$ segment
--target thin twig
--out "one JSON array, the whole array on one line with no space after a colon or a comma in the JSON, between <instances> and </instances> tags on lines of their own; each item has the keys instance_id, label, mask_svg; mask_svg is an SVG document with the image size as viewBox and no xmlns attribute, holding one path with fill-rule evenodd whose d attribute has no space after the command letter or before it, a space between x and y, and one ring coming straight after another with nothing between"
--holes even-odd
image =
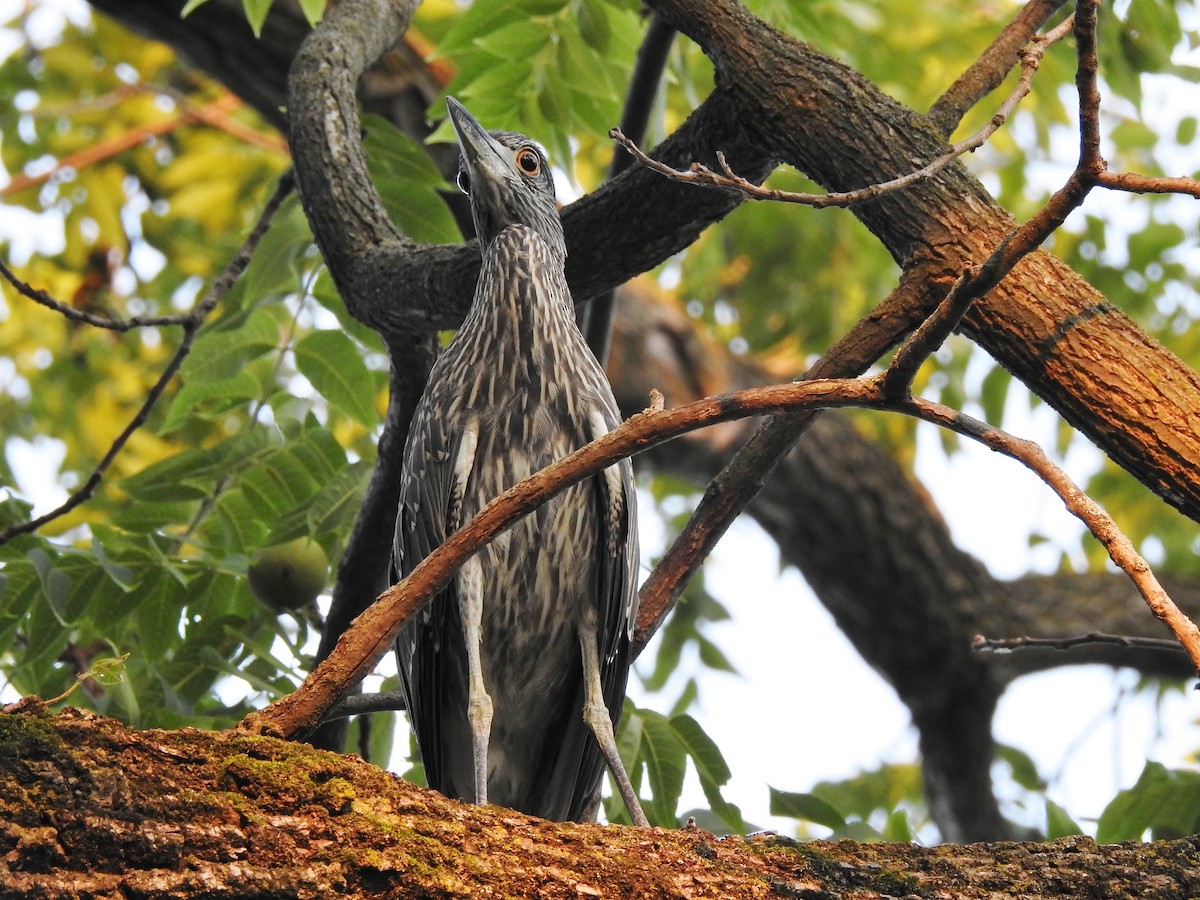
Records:
<instances>
[{"instance_id":1,"label":"thin twig","mask_svg":"<svg viewBox=\"0 0 1200 900\"><path fill-rule=\"evenodd\" d=\"M1170 177L1160 177L1148 176L1132 173L1120 173L1106 170L1096 173L1096 185L1109 189L1135 193L1148 193L1189 195L1200 199L1200 180L1186 176Z\"/></svg>"},{"instance_id":2,"label":"thin twig","mask_svg":"<svg viewBox=\"0 0 1200 900\"><path fill-rule=\"evenodd\" d=\"M268 201L245 242L182 324L183 332L180 344L134 416L118 436L81 486L58 507L38 517L12 525L0 532L0 544L4 544L15 536L32 532L69 512L91 498L112 463L131 437L145 422L190 351L204 319L228 292L247 266L255 250L283 201L295 186L290 169L281 177L274 193Z\"/></svg>"},{"instance_id":3,"label":"thin twig","mask_svg":"<svg viewBox=\"0 0 1200 900\"><path fill-rule=\"evenodd\" d=\"M0 262L0 275L11 284L23 296L74 321L118 332L125 332L139 328L181 326L187 325L192 317L192 313L186 313L157 316L137 316L125 319L116 319L82 310L56 299L43 290L36 289L16 276L1 259Z\"/></svg>"},{"instance_id":4,"label":"thin twig","mask_svg":"<svg viewBox=\"0 0 1200 900\"><path fill-rule=\"evenodd\" d=\"M1102 644L1131 648L1140 648L1181 654L1186 652L1177 640L1093 632L1083 635L1059 638L1036 638L1032 637L994 638L978 635L972 641L972 649L977 651L1004 653L1029 649L1048 649L1064 651L1078 647Z\"/></svg>"},{"instance_id":5,"label":"thin twig","mask_svg":"<svg viewBox=\"0 0 1200 900\"><path fill-rule=\"evenodd\" d=\"M917 371L927 358L942 344L957 325L980 294L969 289L978 268L964 273L958 278L932 314L913 331L897 351L883 376L882 383L885 396L894 399L900 399L908 394Z\"/></svg>"},{"instance_id":6,"label":"thin twig","mask_svg":"<svg viewBox=\"0 0 1200 900\"><path fill-rule=\"evenodd\" d=\"M894 179L850 191L818 194L793 192L764 187L739 176L728 164L723 153L716 153L722 172L717 172L698 162L692 164L688 170L678 170L651 158L618 128L611 129L609 135L620 144L644 166L674 181L737 190L750 199L795 203L819 208L846 207L904 189L933 177L960 157L979 148L1001 127L1031 89L1033 77L1047 48L1070 33L1072 20L1070 18L1046 34L1035 38L1022 55L1022 72L1016 87L985 126L966 138L950 145L945 152L923 167Z\"/></svg>"},{"instance_id":7,"label":"thin twig","mask_svg":"<svg viewBox=\"0 0 1200 900\"><path fill-rule=\"evenodd\" d=\"M324 722L382 712L397 712L406 710L406 699L403 691L386 691L373 693L355 694L346 698L326 713L322 720Z\"/></svg>"}]
</instances>

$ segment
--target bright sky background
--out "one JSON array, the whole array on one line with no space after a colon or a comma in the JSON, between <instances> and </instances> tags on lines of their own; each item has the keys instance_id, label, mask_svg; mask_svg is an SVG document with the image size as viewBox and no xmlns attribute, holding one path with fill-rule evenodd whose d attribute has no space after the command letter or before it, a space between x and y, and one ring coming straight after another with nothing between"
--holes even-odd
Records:
<instances>
[{"instance_id":1,"label":"bright sky background","mask_svg":"<svg viewBox=\"0 0 1200 900\"><path fill-rule=\"evenodd\" d=\"M767 785L800 792L823 780L844 778L886 762L907 762L915 758L916 734L893 691L863 663L794 569L780 574L775 544L752 522L742 521L729 532L706 569L709 589L730 608L734 618L709 631L740 672L738 676L715 674L705 677L695 715L724 751L734 775L725 795L740 806L749 822L790 833L793 821L769 817ZM1043 775L1054 777L1048 795L1081 822L1097 814L1117 790L1133 783L1147 757L1178 767L1200 746L1197 695L1170 694L1158 706L1134 692L1135 674L1089 666L1028 677L1016 683L1003 698L996 721L996 738L1031 753ZM1028 548L1030 532L1057 536L1063 547L1077 545L1081 527L1044 485L1019 465L971 443L947 460L933 425L918 427L917 475L933 495L960 546L984 560L995 576L1014 577L1031 570L1047 571L1057 563L1057 547ZM62 453L56 442L49 440L32 445L8 441L6 449L23 491L44 511L65 496L54 483ZM53 226L19 210L0 209L0 235L6 257L19 262L33 252L54 253L62 246ZM1005 428L1053 447L1057 418L1044 406L1031 414L1019 387L1013 387ZM1080 480L1097 466L1097 452L1085 449L1060 460ZM54 28L55 9L66 8L74 18L87 6L77 0L43 1L45 19L34 27ZM649 515L641 523L646 548L661 545L662 525ZM697 783L692 778L681 808L706 805ZM23 5L17 0L0 0L0 20L8 20ZM630 694L639 703L653 707L657 698L643 696L633 678ZM1031 809L1021 820L1043 825L1042 810ZM1200 269L1200 251L1193 246L1192 256ZM0 57L12 51L0 43ZM1073 147L1062 158L1070 165Z\"/></svg>"}]
</instances>

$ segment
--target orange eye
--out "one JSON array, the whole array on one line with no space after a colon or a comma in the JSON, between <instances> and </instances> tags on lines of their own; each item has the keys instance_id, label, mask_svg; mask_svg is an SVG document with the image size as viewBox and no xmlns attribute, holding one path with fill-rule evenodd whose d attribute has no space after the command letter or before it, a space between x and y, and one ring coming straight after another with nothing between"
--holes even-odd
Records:
<instances>
[{"instance_id":1,"label":"orange eye","mask_svg":"<svg viewBox=\"0 0 1200 900\"><path fill-rule=\"evenodd\" d=\"M519 168L523 173L529 176L535 176L539 174L541 170L541 160L536 151L531 148L526 147L518 151L516 157L516 161Z\"/></svg>"}]
</instances>

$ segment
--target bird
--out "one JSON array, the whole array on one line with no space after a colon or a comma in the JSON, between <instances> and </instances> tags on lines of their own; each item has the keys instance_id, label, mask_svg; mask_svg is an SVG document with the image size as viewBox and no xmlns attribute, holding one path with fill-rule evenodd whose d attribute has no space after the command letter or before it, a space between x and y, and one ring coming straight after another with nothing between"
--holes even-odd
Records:
<instances>
[{"instance_id":1,"label":"bird","mask_svg":"<svg viewBox=\"0 0 1200 900\"><path fill-rule=\"evenodd\" d=\"M649 825L614 742L631 665L630 646L637 608L638 541L635 488L627 458L559 494L468 559L453 579L403 626L395 643L402 689L428 784L445 795L479 804L492 803L555 821L595 821L600 803L600 787L606 764L636 825ZM541 145L515 132L487 131L456 99L447 97L447 110L460 150L459 188L468 195L482 262L472 302L461 328L434 362L406 440L392 559L395 581L404 576L491 500L516 483L615 428L621 421L610 384L577 327L564 268L567 250L547 155Z\"/></svg>"}]
</instances>

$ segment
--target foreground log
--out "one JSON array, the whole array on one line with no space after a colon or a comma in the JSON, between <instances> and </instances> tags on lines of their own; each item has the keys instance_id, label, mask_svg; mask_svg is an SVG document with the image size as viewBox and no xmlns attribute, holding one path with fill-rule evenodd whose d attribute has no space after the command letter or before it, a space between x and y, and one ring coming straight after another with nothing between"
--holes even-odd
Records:
<instances>
[{"instance_id":1,"label":"foreground log","mask_svg":"<svg viewBox=\"0 0 1200 900\"><path fill-rule=\"evenodd\" d=\"M721 839L698 829L665 830L550 823L499 808L473 808L419 788L354 757L237 732L134 731L115 721L72 709L53 716L38 701L23 701L0 714L0 897L468 897L795 897L818 898L945 897L1013 897L1174 898L1200 894L1200 839L1102 846L1084 837L1049 842L927 847L897 844L798 842L772 834Z\"/></svg>"}]
</instances>

